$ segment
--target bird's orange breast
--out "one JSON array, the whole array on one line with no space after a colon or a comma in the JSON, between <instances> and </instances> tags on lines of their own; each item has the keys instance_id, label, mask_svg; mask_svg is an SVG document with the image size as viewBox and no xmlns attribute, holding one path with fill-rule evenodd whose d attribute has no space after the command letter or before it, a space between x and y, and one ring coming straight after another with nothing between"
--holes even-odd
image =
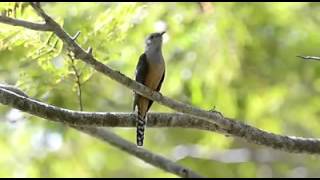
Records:
<instances>
[{"instance_id":1,"label":"bird's orange breast","mask_svg":"<svg viewBox=\"0 0 320 180\"><path fill-rule=\"evenodd\" d=\"M158 87L162 78L165 69L164 64L165 63L153 64L149 63L148 66L148 75L146 77L145 81L145 85L154 90L156 90Z\"/></svg>"}]
</instances>

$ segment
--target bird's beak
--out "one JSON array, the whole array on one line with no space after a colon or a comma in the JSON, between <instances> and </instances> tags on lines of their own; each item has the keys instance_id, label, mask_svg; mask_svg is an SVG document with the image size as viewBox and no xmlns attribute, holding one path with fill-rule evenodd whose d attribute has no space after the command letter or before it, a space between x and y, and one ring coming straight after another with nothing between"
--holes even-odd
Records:
<instances>
[{"instance_id":1,"label":"bird's beak","mask_svg":"<svg viewBox=\"0 0 320 180\"><path fill-rule=\"evenodd\" d=\"M167 32L165 31L164 31L160 33L161 36Z\"/></svg>"}]
</instances>

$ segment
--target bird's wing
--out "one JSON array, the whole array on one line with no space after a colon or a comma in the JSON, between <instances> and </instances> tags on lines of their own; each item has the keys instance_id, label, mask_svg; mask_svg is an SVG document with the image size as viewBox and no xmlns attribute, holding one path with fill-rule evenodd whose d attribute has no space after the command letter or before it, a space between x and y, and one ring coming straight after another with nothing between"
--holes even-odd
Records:
<instances>
[{"instance_id":1,"label":"bird's wing","mask_svg":"<svg viewBox=\"0 0 320 180\"><path fill-rule=\"evenodd\" d=\"M161 88L165 75L165 71L164 71L161 79L156 90L157 91L159 92ZM152 99L151 101L150 99L147 110L149 110L151 106L153 103Z\"/></svg>"},{"instance_id":2,"label":"bird's wing","mask_svg":"<svg viewBox=\"0 0 320 180\"><path fill-rule=\"evenodd\" d=\"M144 52L139 58L138 65L137 63L136 69L136 73L135 73L136 75L135 80L140 83L144 84L145 82L146 76L148 72L148 65L146 55ZM135 109L135 107L137 104L139 96L137 93L135 93L133 107L133 112Z\"/></svg>"},{"instance_id":3,"label":"bird's wing","mask_svg":"<svg viewBox=\"0 0 320 180\"><path fill-rule=\"evenodd\" d=\"M162 77L158 86L156 90L159 91L160 91L162 84L165 76L165 72L164 70Z\"/></svg>"}]
</instances>

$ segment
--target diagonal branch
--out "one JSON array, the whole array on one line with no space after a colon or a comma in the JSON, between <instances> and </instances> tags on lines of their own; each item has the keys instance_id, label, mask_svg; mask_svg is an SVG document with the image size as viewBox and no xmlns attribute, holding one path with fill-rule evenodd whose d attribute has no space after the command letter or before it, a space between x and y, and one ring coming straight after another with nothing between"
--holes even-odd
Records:
<instances>
[{"instance_id":1,"label":"diagonal branch","mask_svg":"<svg viewBox=\"0 0 320 180\"><path fill-rule=\"evenodd\" d=\"M19 26L34 30L41 31L50 31L50 27L46 24L42 24L34 23L22 20L20 20L12 18L6 16L0 15L0 22L8 24L14 26Z\"/></svg>"},{"instance_id":2,"label":"diagonal branch","mask_svg":"<svg viewBox=\"0 0 320 180\"><path fill-rule=\"evenodd\" d=\"M208 122L201 119L192 117L184 114L172 113L150 113L148 116L148 127L168 127L191 128L216 132L241 138L251 143L259 144L276 149L290 152L320 154L320 139L306 138L278 135L260 130L241 123L240 123L229 129L223 129L213 123ZM0 88L0 103L13 107L20 110L52 121L59 122L73 126L80 127L78 126L95 127L99 126L112 127L135 127L135 115L132 113L114 113L82 112L65 109L46 104L33 99L18 95L21 90L12 91Z\"/></svg>"}]
</instances>

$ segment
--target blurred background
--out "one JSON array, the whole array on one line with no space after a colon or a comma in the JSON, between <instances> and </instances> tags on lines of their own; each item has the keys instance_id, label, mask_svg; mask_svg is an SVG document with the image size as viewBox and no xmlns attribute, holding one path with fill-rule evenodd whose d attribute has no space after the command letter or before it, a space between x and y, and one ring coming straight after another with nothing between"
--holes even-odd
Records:
<instances>
[{"instance_id":1,"label":"blurred background","mask_svg":"<svg viewBox=\"0 0 320 180\"><path fill-rule=\"evenodd\" d=\"M139 55L144 51L144 39L150 33L167 29L164 39L163 51L166 62L166 76L161 92L169 97L209 111L214 107L227 117L231 117L248 124L273 133L315 138L320 137L320 62L300 60L297 55L319 55L320 35L320 3L126 3L43 3L43 8L72 35L81 30L77 42L85 49L92 45L94 56L102 62L132 78ZM0 177L177 177L158 169L105 143L57 123L50 122L5 106L0 105ZM167 128L146 128L145 148L175 161L205 176L212 177L319 177L320 158L316 155L287 153L248 143L242 140L215 133L189 129ZM28 30L23 28L0 24L0 82L17 86L32 97L53 105L75 110L79 109L75 77L70 60L61 41L51 33ZM75 66L81 74L83 105L85 111L130 112L132 107L132 91L111 80L80 61L75 61ZM24 3L0 3L0 11L11 9L10 16L35 22L43 21L33 12L31 7ZM135 128L108 128L118 135L134 143L135 139ZM168 108L154 102L151 111L164 112L173 112Z\"/></svg>"}]
</instances>

